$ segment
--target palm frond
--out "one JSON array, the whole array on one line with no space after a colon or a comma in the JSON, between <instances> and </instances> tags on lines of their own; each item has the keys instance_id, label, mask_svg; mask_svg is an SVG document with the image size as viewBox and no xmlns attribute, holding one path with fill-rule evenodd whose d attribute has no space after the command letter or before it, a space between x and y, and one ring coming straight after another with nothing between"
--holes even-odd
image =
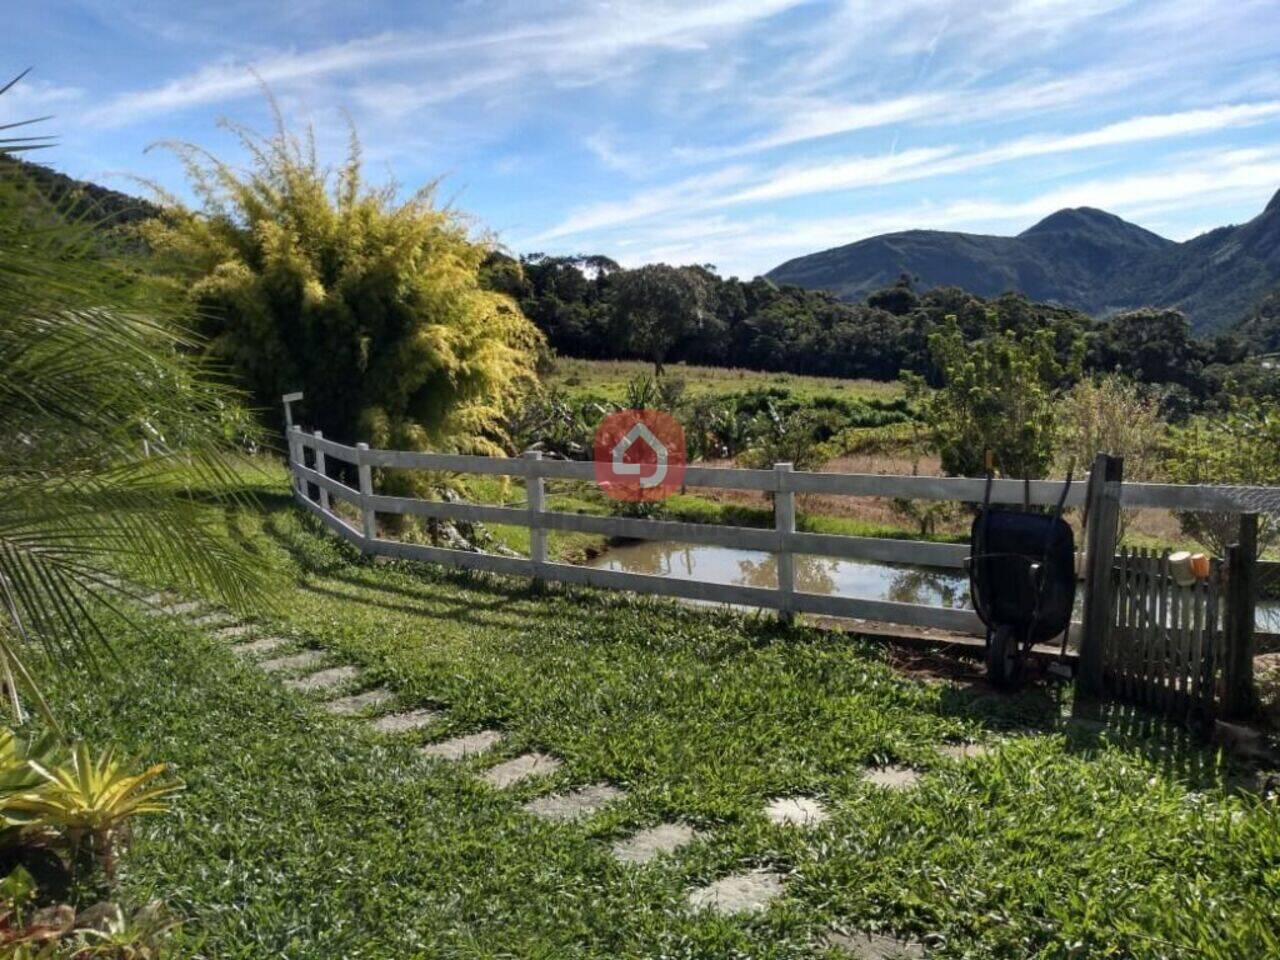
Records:
<instances>
[{"instance_id":1,"label":"palm frond","mask_svg":"<svg viewBox=\"0 0 1280 960\"><path fill-rule=\"evenodd\" d=\"M188 316L169 292L151 280L129 252L87 218L71 216L65 204L45 199L17 165L0 169L0 411L0 643L0 683L24 687L46 713L24 657L39 645L56 665L92 663L103 639L102 618L127 612L122 602L131 592L118 575L216 595L233 608L244 609L262 600L262 582L249 558L221 525L206 501L236 503L240 453L231 430L243 431L244 398L198 357L201 340L186 327Z\"/></svg>"}]
</instances>

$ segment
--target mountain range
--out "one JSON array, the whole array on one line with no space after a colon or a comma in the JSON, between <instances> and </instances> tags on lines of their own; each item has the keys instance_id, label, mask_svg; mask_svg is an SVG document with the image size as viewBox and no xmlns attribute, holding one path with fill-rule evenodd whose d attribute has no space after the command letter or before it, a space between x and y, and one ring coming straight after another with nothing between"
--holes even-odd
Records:
<instances>
[{"instance_id":1,"label":"mountain range","mask_svg":"<svg viewBox=\"0 0 1280 960\"><path fill-rule=\"evenodd\" d=\"M1269 292L1280 286L1280 191L1260 215L1243 224L1221 227L1181 243L1170 240L1104 211L1087 207L1059 210L1014 237L925 230L913 230L882 235L789 260L765 275L774 282L828 291L847 301L857 301L907 275L922 289L955 285L985 298L1016 290L1037 301L1056 302L1100 317L1143 306L1172 307L1185 311L1197 333L1212 333L1240 321Z\"/></svg>"}]
</instances>

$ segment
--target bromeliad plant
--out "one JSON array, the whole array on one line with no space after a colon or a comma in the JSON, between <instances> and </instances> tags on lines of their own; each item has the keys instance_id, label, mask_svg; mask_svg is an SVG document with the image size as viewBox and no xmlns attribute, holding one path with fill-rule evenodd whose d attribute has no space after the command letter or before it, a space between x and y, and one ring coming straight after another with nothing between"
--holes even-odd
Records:
<instances>
[{"instance_id":1,"label":"bromeliad plant","mask_svg":"<svg viewBox=\"0 0 1280 960\"><path fill-rule=\"evenodd\" d=\"M179 782L157 782L168 768L163 764L153 765L137 775L128 771L112 747L95 756L83 741L72 746L69 761L51 767L35 759L26 759L26 765L36 779L34 787L0 797L0 814L8 825L21 828L40 827L53 830L66 837L75 860L86 837L90 842L90 850L99 861L108 879L114 879L119 843L130 820L135 816L167 812L166 798L183 788Z\"/></svg>"}]
</instances>

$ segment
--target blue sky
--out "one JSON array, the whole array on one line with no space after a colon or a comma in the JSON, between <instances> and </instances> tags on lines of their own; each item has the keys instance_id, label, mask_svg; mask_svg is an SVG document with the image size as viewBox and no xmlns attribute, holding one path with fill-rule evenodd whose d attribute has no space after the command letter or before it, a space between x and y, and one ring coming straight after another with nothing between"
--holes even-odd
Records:
<instances>
[{"instance_id":1,"label":"blue sky","mask_svg":"<svg viewBox=\"0 0 1280 960\"><path fill-rule=\"evenodd\" d=\"M0 120L50 113L59 144L40 159L69 173L130 190L129 175L147 177L182 195L182 173L171 157L147 146L170 137L195 142L235 161L235 142L216 125L220 116L265 128L269 119L255 73L271 87L293 125L314 124L323 155L337 162L345 148L347 113L363 137L369 178L413 188L442 177L441 193L515 252L605 253L628 265L654 260L716 264L724 274L755 275L789 257L912 226L1014 234L1062 206L1100 206L1177 240L1257 214L1280 185L1280 6L1273 0L1126 2L1119 0L933 1L929 0L710 0L699 2L458 0L454 2L287 0L165 3L136 0L48 0L12 6L0 44L6 73L34 66L30 79L0 99Z\"/></svg>"}]
</instances>

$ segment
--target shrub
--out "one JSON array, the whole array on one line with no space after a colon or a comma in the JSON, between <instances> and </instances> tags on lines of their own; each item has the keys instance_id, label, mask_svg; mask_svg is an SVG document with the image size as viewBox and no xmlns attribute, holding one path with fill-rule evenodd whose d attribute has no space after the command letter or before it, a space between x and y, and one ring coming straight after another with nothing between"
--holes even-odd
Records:
<instances>
[{"instance_id":1,"label":"shrub","mask_svg":"<svg viewBox=\"0 0 1280 960\"><path fill-rule=\"evenodd\" d=\"M1280 405L1241 401L1226 414L1195 417L1184 427L1173 431L1168 445L1167 468L1173 482L1186 483L1261 485L1280 485ZM1225 555L1226 547L1237 538L1238 514L1184 512L1177 515L1181 529L1220 556ZM1258 552L1264 551L1280 538L1280 520L1273 511L1259 513Z\"/></svg>"},{"instance_id":2,"label":"shrub","mask_svg":"<svg viewBox=\"0 0 1280 960\"><path fill-rule=\"evenodd\" d=\"M1114 374L1080 381L1061 400L1058 416L1058 467L1064 475L1073 463L1077 476L1088 470L1097 455L1103 453L1124 457L1124 479L1140 482L1154 480L1160 470L1161 443L1167 427L1161 418L1159 401L1152 393L1122 376ZM1121 534L1132 515L1131 510L1121 512Z\"/></svg>"},{"instance_id":3,"label":"shrub","mask_svg":"<svg viewBox=\"0 0 1280 960\"><path fill-rule=\"evenodd\" d=\"M975 476L985 473L985 454L990 450L995 470L1006 477L1037 479L1046 476L1055 451L1055 408L1063 384L1079 374L1084 346L1078 339L1070 349L1066 361L1059 360L1054 330L1046 328L1024 334L1002 329L997 315L987 313L983 338L969 342L953 316L929 337L930 353L943 378L942 387L929 394L920 378L907 376L910 396L919 404L930 442L940 455L944 471L950 475Z\"/></svg>"},{"instance_id":4,"label":"shrub","mask_svg":"<svg viewBox=\"0 0 1280 960\"><path fill-rule=\"evenodd\" d=\"M362 179L360 146L353 132L347 158L334 175L318 164L310 134L305 144L287 132L277 110L275 132L268 138L231 125L253 162L244 174L189 143L166 143L184 161L200 210L186 209L168 196L164 215L138 228L170 278L186 287L201 316L214 353L242 379L262 407L275 411L284 392L304 389L311 421L335 437L387 446L501 454L501 416L533 380L542 338L509 296L482 288L479 273L490 246L471 240L466 223L456 212L435 206L432 184L397 202L394 187L368 188Z\"/></svg>"}]
</instances>

